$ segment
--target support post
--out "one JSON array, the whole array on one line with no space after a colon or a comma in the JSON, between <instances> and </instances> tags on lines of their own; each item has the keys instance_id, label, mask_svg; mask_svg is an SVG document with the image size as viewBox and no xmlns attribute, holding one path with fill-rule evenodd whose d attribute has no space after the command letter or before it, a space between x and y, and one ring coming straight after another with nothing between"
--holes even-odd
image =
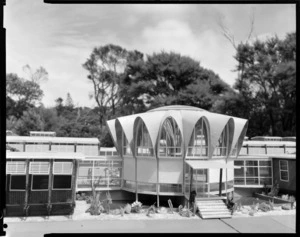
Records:
<instances>
[{"instance_id":1,"label":"support post","mask_svg":"<svg viewBox=\"0 0 300 237\"><path fill-rule=\"evenodd\" d=\"M219 195L221 198L222 192L222 171L223 171L221 167L220 171L220 175L219 186Z\"/></svg>"}]
</instances>

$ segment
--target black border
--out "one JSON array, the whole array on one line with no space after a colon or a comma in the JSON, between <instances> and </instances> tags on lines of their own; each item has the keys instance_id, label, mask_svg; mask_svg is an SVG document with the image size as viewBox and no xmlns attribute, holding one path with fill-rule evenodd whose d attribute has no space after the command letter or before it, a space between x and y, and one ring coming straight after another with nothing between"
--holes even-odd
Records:
<instances>
[{"instance_id":1,"label":"black border","mask_svg":"<svg viewBox=\"0 0 300 237\"><path fill-rule=\"evenodd\" d=\"M3 115L6 114L6 85L5 81L6 77L6 30L4 27L4 8L6 4L6 0L2 0L2 9L0 13L1 26L0 33L0 71L1 75L0 94L0 195L0 236L5 236L6 234L5 228L7 228L7 224L3 223L3 214L5 207L5 182L6 174L5 170L6 152L6 131L6 116ZM186 3L201 4L296 4L296 32L297 47L296 51L299 56L299 22L300 18L298 12L300 12L299 1L295 0L252 0L248 1L234 0L229 1L227 0L177 0L178 1L170 0L120 0L44 0L44 3L49 4L96 4L102 3L113 4L120 3L124 4L128 3L135 4L140 4L153 3L158 4L167 3L188 4ZM298 233L300 225L299 224L298 212L299 208L296 209L296 233ZM60 234L47 234L44 236L60 236ZM62 234L65 236L74 236L79 234ZM296 64L297 68L300 68L299 62L296 58ZM299 118L299 109L296 112L296 117ZM297 170L299 170L300 165L296 161ZM299 173L296 173L297 180L299 180ZM298 181L296 193L300 186ZM296 146L298 150L300 146L296 142ZM296 69L296 79L299 74ZM296 138L298 133L298 125L296 131ZM134 235L135 233L131 233L129 235ZM298 103L298 97L297 99L296 106ZM172 233L173 236L176 233ZM298 82L297 87L298 88Z\"/></svg>"}]
</instances>

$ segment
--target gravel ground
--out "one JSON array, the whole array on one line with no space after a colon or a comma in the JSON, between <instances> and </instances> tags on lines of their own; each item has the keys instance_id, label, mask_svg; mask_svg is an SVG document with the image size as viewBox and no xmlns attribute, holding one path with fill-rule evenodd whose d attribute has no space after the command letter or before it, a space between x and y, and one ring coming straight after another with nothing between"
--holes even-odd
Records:
<instances>
[{"instance_id":1,"label":"gravel ground","mask_svg":"<svg viewBox=\"0 0 300 237\"><path fill-rule=\"evenodd\" d=\"M76 201L76 207L73 216L50 216L49 218L41 217L28 217L23 220L19 217L5 217L4 223L13 222L29 222L58 221L81 220L117 220L115 219L124 220L141 220L148 219L146 220L169 219L185 220L192 219L198 219L200 218L198 214L189 218L180 216L178 212L174 212L173 214L167 212L168 209L166 207L163 211L167 213L163 213L150 214L150 217L146 216L146 208L142 209L141 213L136 213L124 214L124 216L119 215L107 214L102 214L98 216L93 216L88 213L84 212L89 208L90 204L88 204L84 201ZM268 216L273 215L277 216L280 215L295 215L296 211L295 209L291 210L281 210L278 208L280 210L275 210L267 212L259 211L254 214L254 216ZM247 213L243 213L239 211L233 214L232 218L245 217L252 217ZM244 208L249 210L251 206L244 206Z\"/></svg>"}]
</instances>

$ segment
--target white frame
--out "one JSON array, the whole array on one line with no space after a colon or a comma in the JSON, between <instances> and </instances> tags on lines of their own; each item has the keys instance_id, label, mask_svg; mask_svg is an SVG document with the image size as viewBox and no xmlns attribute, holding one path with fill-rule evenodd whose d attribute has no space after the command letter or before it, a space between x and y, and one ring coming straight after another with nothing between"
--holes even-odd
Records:
<instances>
[{"instance_id":1,"label":"white frame","mask_svg":"<svg viewBox=\"0 0 300 237\"><path fill-rule=\"evenodd\" d=\"M73 169L73 162L69 161L65 162L67 161L60 162L56 161L58 162L53 162L53 175L72 175ZM69 164L70 162L71 166L70 173L56 173L55 170L55 164L58 163L62 164L62 171L63 169L65 164Z\"/></svg>"},{"instance_id":2,"label":"white frame","mask_svg":"<svg viewBox=\"0 0 300 237\"><path fill-rule=\"evenodd\" d=\"M263 184L261 184L261 179L267 178L271 179L271 184L267 184L269 185L273 185L273 178L272 180L273 174L273 169L272 171L273 164L272 160L268 160L264 159L263 160L255 159L245 159L241 160L237 159L238 160L234 160L234 162L237 161L243 161L243 165L237 165L243 167L244 169L243 177L239 176L237 178L234 174L234 181L236 178L243 179L243 184L235 184L235 181L234 183L234 187L263 187ZM246 179L246 167L253 168L257 168L258 170L258 175L256 176L250 176L247 178L257 178L258 180L258 184L247 184ZM261 166L263 168L270 168L271 171L270 176L266 177L261 177L260 174L260 170ZM257 166L246 166L246 161L258 161ZM261 160L262 161L267 161L271 163L270 166L266 165L260 165Z\"/></svg>"},{"instance_id":3,"label":"white frame","mask_svg":"<svg viewBox=\"0 0 300 237\"><path fill-rule=\"evenodd\" d=\"M182 158L183 154L183 137L179 127L176 121L173 117L170 116L165 119L160 128L159 134L158 151L157 153L159 158L167 158L171 159L176 158ZM167 137L166 138L165 142L165 146L161 146L160 142L162 134L165 124L168 120L171 124L172 122L175 128L175 123L176 125L178 133L179 131L181 143L180 146L168 146L167 141ZM175 149L175 155L173 156L168 156L167 154L167 150L170 149ZM160 153L160 149L165 149L165 155L163 155ZM180 154L178 154L178 156L176 152L178 148L180 150ZM167 135L166 133L166 137Z\"/></svg>"},{"instance_id":4,"label":"white frame","mask_svg":"<svg viewBox=\"0 0 300 237\"><path fill-rule=\"evenodd\" d=\"M47 176L47 174L30 174L32 175L31 184L31 191L35 191L33 192L40 191L49 191L49 177L50 179L49 173L48 176L48 183L47 187L48 187L47 189L33 189L33 180L34 176Z\"/></svg>"},{"instance_id":5,"label":"white frame","mask_svg":"<svg viewBox=\"0 0 300 237\"><path fill-rule=\"evenodd\" d=\"M138 122L137 128L135 132L136 132L135 144L136 144L134 152L136 157L143 158L155 158L155 153L153 144L151 140L150 134L143 120L140 119ZM138 133L141 128L142 135L141 137L142 139L140 143L141 144L145 143L143 142L145 137L144 134L144 129L146 128L148 133L150 142L151 142L151 146L138 146L138 141L137 143L138 137ZM144 150L145 149L146 149L150 152L148 153L142 153L138 154L138 150L139 148ZM151 148L153 151L153 155L151 155Z\"/></svg>"},{"instance_id":6,"label":"white frame","mask_svg":"<svg viewBox=\"0 0 300 237\"><path fill-rule=\"evenodd\" d=\"M280 177L280 181L287 182L289 182L289 170L288 161L286 160L279 160L279 169ZM287 180L283 179L282 180L281 172L283 171L287 172ZM287 170L285 170L281 169L281 162L286 162L286 164Z\"/></svg>"},{"instance_id":7,"label":"white frame","mask_svg":"<svg viewBox=\"0 0 300 237\"><path fill-rule=\"evenodd\" d=\"M24 192L26 191L26 182L27 178L26 173L24 174L11 174L10 179L9 187L9 191L16 191L19 192L17 191ZM25 189L12 189L11 187L11 183L13 175L14 176L25 176Z\"/></svg>"},{"instance_id":8,"label":"white frame","mask_svg":"<svg viewBox=\"0 0 300 237\"><path fill-rule=\"evenodd\" d=\"M50 170L50 162L42 161L43 162L37 161L30 161L29 166L29 174L34 175L46 175L48 174L49 176ZM36 173L32 173L31 166L32 168L32 164L37 164L35 163L39 163L39 167L41 164L42 163L46 163L48 164L48 168L47 173ZM40 172L40 170L38 171Z\"/></svg>"},{"instance_id":9,"label":"white frame","mask_svg":"<svg viewBox=\"0 0 300 237\"><path fill-rule=\"evenodd\" d=\"M26 161L7 161L6 164L6 174L10 174L12 175L16 174L23 175L25 174L26 175L27 168L27 164ZM7 172L8 168L7 169L8 164L13 165L17 167L20 162L23 166L25 163L25 170L21 172Z\"/></svg>"},{"instance_id":10,"label":"white frame","mask_svg":"<svg viewBox=\"0 0 300 237\"><path fill-rule=\"evenodd\" d=\"M191 137L189 141L186 153L186 158L207 159L209 155L209 138L208 140L209 135L208 126L203 118L200 118L196 123L192 131ZM201 129L202 131L201 136L205 136L204 131L204 127L205 129L207 134L206 135L207 145L203 146L202 143L200 145L201 155L199 156L196 156L194 152L192 156L188 155L189 148L190 149L194 149L198 146L195 146L196 127L197 123L201 120ZM192 139L192 135L193 137L194 144L193 146L189 146L190 140ZM202 155L203 153L202 151L203 149L207 149L207 155Z\"/></svg>"},{"instance_id":11,"label":"white frame","mask_svg":"<svg viewBox=\"0 0 300 237\"><path fill-rule=\"evenodd\" d=\"M57 175L53 175L52 183L51 187L52 185L52 190L72 190L72 183L73 179L72 178L72 173L71 175L69 174L57 174ZM54 188L54 180L55 176L59 176L58 175L65 176L71 176L71 181L70 188Z\"/></svg>"}]
</instances>

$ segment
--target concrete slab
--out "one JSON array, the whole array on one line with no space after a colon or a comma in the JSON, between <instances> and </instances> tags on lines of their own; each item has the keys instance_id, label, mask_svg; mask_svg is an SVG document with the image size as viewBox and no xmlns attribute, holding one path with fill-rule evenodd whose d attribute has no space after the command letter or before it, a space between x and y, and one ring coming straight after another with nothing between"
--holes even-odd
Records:
<instances>
[{"instance_id":1,"label":"concrete slab","mask_svg":"<svg viewBox=\"0 0 300 237\"><path fill-rule=\"evenodd\" d=\"M283 225L285 225L285 226L294 230L296 230L296 215L284 215L280 216L270 216L270 217L278 222Z\"/></svg>"},{"instance_id":2,"label":"concrete slab","mask_svg":"<svg viewBox=\"0 0 300 237\"><path fill-rule=\"evenodd\" d=\"M223 221L232 227L236 230L241 233L295 233L295 227L292 226L293 218L287 218L291 216L281 216L284 218L276 218L269 216L265 216L261 217L237 218L227 219L223 219ZM282 221L285 217L286 221Z\"/></svg>"},{"instance_id":3,"label":"concrete slab","mask_svg":"<svg viewBox=\"0 0 300 237\"><path fill-rule=\"evenodd\" d=\"M190 220L185 220L109 220L93 221L89 220L85 221L40 222L33 222L9 223L7 230L7 236L20 237L25 235L34 237L41 236L47 233L237 233L234 229L218 219L210 220Z\"/></svg>"}]
</instances>

